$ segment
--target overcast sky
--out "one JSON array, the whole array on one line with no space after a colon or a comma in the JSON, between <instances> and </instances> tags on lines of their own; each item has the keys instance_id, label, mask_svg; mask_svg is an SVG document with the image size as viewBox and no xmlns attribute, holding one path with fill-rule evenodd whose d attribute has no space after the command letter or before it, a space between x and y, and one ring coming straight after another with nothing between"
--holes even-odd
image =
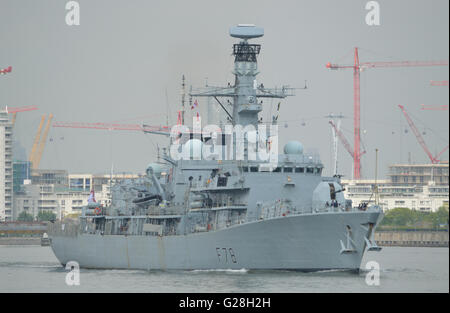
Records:
<instances>
[{"instance_id":1,"label":"overcast sky","mask_svg":"<svg viewBox=\"0 0 450 313\"><path fill-rule=\"evenodd\" d=\"M182 73L186 75L188 85L203 86L207 78L209 84L224 85L233 81L231 48L235 40L228 35L229 27L241 23L252 23L264 28L266 36L254 41L262 44L258 80L268 87L285 84L302 88L306 79L308 87L282 102L280 117L280 144L296 139L302 142L307 150L316 149L320 154L328 175L332 170L331 129L325 116L332 112L347 116L342 122L345 135L353 145L353 70L330 71L324 67L328 61L351 65L353 47L360 47L360 62L382 61L449 60L449 0L412 0L380 1L380 26L369 26L365 23L366 1L356 0L336 1L190 0L172 1L80 0L80 26L68 26L65 22L65 0L0 0L0 69L13 65L13 73L0 77L0 107L34 105L39 107L38 111L19 113L14 131L16 140L29 152L42 114L52 113L55 121L165 124L167 112L171 123L176 123L176 112L180 105L180 86ZM397 105L402 103L411 114L431 151L436 154L448 144L449 119L447 111L422 111L420 104L436 106L449 104L448 87L431 87L430 80L448 80L448 67L422 68L372 68L361 73L361 123L363 144L367 152L362 161L363 177L374 177L375 148L380 149L380 176L384 176L390 163L408 162L408 155L416 163L429 161L407 124ZM109 172L113 162L115 172L143 172L148 163L154 161L156 144L164 145L166 138L129 131L108 131L62 128L52 128L40 168L66 169L73 173L96 173ZM352 159L340 144L339 149L340 172L350 178L352 170ZM276 103L266 99L262 115L265 120L275 111ZM205 102L199 99L200 110L204 110ZM441 159L449 160L447 151Z\"/></svg>"}]
</instances>

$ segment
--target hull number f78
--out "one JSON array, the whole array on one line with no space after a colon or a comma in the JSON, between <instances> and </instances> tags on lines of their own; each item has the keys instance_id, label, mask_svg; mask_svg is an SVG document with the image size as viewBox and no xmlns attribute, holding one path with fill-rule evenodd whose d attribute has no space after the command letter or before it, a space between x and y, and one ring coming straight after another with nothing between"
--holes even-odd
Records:
<instances>
[{"instance_id":1,"label":"hull number f78","mask_svg":"<svg viewBox=\"0 0 450 313\"><path fill-rule=\"evenodd\" d=\"M232 248L224 248L216 247L216 251L219 263L225 263L223 264L232 263L237 263L236 255L235 254Z\"/></svg>"}]
</instances>

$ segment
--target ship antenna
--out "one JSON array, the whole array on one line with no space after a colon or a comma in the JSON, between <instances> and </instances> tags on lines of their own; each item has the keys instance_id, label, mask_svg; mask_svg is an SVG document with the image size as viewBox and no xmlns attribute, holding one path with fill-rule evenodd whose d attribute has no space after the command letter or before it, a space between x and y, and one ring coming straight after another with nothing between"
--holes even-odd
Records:
<instances>
[{"instance_id":1,"label":"ship antenna","mask_svg":"<svg viewBox=\"0 0 450 313\"><path fill-rule=\"evenodd\" d=\"M375 159L375 177L374 188L372 193L368 200L367 204L369 204L372 198L372 196L374 196L374 200L376 205L378 205L379 201L378 186L377 178L378 166L378 148L376 148L375 151L376 154Z\"/></svg>"},{"instance_id":2,"label":"ship antenna","mask_svg":"<svg viewBox=\"0 0 450 313\"><path fill-rule=\"evenodd\" d=\"M182 98L181 105L182 103L181 116L181 124L184 125L185 123L185 98L186 94L185 83L185 77L183 73L182 78Z\"/></svg>"},{"instance_id":3,"label":"ship antenna","mask_svg":"<svg viewBox=\"0 0 450 313\"><path fill-rule=\"evenodd\" d=\"M160 149L158 143L157 146L157 163L160 163Z\"/></svg>"},{"instance_id":4,"label":"ship antenna","mask_svg":"<svg viewBox=\"0 0 450 313\"><path fill-rule=\"evenodd\" d=\"M378 148L375 149L376 153L376 158L375 163L376 161L375 168L375 204L378 205L379 203L378 183L377 181L378 163Z\"/></svg>"},{"instance_id":5,"label":"ship antenna","mask_svg":"<svg viewBox=\"0 0 450 313\"><path fill-rule=\"evenodd\" d=\"M169 126L169 120L170 110L170 106L168 97L167 88L165 90L166 106L167 106L166 115L166 126Z\"/></svg>"},{"instance_id":6,"label":"ship antenna","mask_svg":"<svg viewBox=\"0 0 450 313\"><path fill-rule=\"evenodd\" d=\"M113 169L113 163L112 161L111 168L110 177L109 186L110 200L110 204L112 203L113 199L113 193L111 187L112 189L112 185Z\"/></svg>"}]
</instances>

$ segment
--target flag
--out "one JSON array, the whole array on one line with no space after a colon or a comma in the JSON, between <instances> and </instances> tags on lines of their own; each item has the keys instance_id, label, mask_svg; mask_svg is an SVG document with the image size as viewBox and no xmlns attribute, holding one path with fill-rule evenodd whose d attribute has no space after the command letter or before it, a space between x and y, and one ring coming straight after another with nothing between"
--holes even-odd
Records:
<instances>
[{"instance_id":1,"label":"flag","mask_svg":"<svg viewBox=\"0 0 450 313\"><path fill-rule=\"evenodd\" d=\"M96 202L95 198L95 194L93 189L92 189L89 196L88 201L88 203L94 203Z\"/></svg>"},{"instance_id":2,"label":"flag","mask_svg":"<svg viewBox=\"0 0 450 313\"><path fill-rule=\"evenodd\" d=\"M194 100L194 102L192 106L191 105L191 109L193 109L197 107L198 105L198 104L197 100Z\"/></svg>"}]
</instances>

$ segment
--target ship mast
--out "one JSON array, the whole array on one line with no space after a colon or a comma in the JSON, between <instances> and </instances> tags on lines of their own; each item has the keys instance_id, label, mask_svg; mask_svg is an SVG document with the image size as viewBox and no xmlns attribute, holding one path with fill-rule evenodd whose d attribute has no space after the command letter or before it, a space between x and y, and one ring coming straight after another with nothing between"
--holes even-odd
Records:
<instances>
[{"instance_id":1,"label":"ship mast","mask_svg":"<svg viewBox=\"0 0 450 313\"><path fill-rule=\"evenodd\" d=\"M258 98L284 98L288 96L294 95L294 88L289 88L287 85L280 88L266 88L261 84L257 84L256 76L259 73L257 69L257 57L260 53L261 45L257 44L251 44L247 41L251 39L262 37L264 33L263 29L249 24L241 24L230 29L230 36L242 40L238 43L233 45L234 65L235 85L224 87L206 86L202 88L191 90L190 96L201 97L213 97L228 116L233 125L253 125L256 127L258 123L258 113L262 111L262 102L258 102ZM230 113L217 97L228 97L234 99L231 103L232 109Z\"/></svg>"},{"instance_id":2,"label":"ship mast","mask_svg":"<svg viewBox=\"0 0 450 313\"><path fill-rule=\"evenodd\" d=\"M182 98L181 119L181 124L184 125L185 123L185 98L186 94L185 83L185 77L183 73L182 78Z\"/></svg>"}]
</instances>

